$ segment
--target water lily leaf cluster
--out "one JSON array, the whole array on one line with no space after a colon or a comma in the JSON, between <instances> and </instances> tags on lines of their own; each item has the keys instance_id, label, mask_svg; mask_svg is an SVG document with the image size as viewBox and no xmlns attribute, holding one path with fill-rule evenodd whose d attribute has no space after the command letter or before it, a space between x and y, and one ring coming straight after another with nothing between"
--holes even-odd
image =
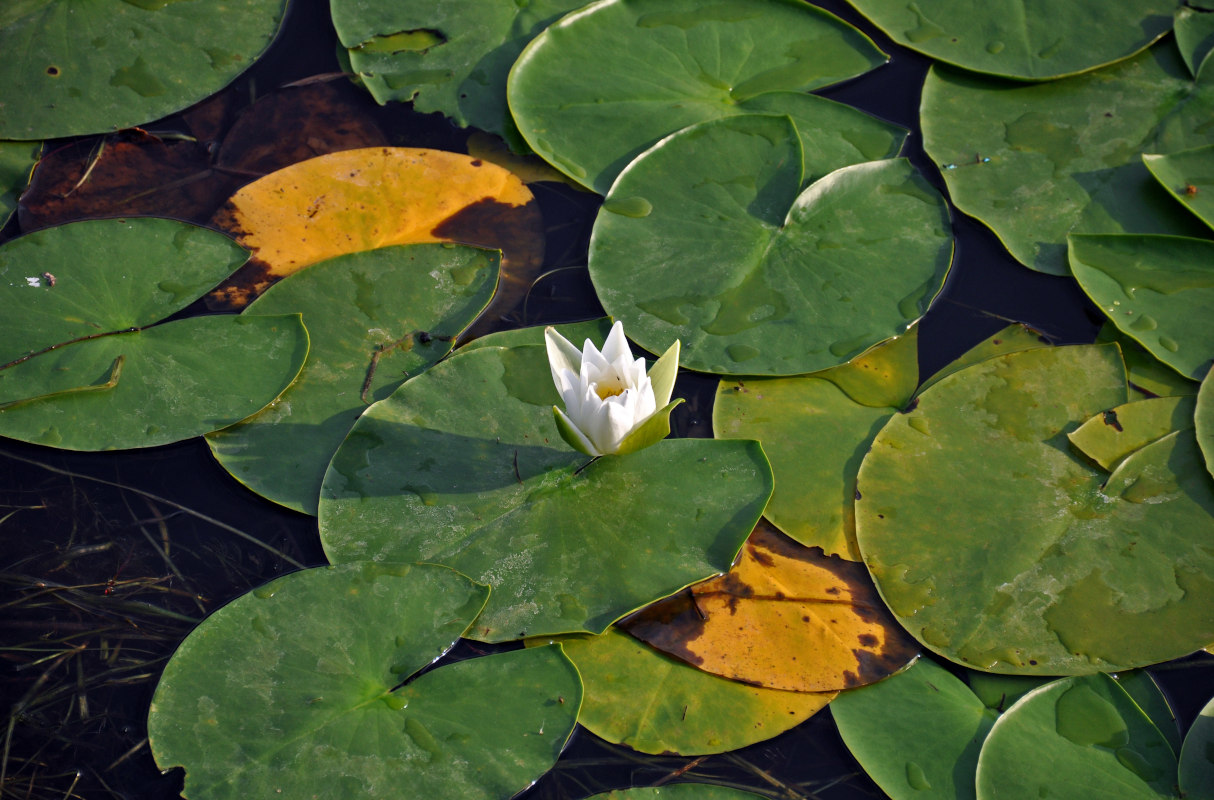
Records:
<instances>
[{"instance_id":1,"label":"water lily leaf cluster","mask_svg":"<svg viewBox=\"0 0 1214 800\"><path fill-rule=\"evenodd\" d=\"M1178 775L1186 796L1205 796L1200 792L1212 785L1194 777L1191 789L1185 787L1186 773L1194 762L1184 756L1205 745L1202 725L1196 723L1181 747L1180 735L1163 694L1149 676L1139 672L1071 677L1058 680L1038 679L1022 686L1009 683L1009 677L968 672L968 684L930 660L922 659L907 670L883 682L841 694L830 706L845 742L870 775L891 798L972 798L979 800L1009 796L1045 796L1061 790L1069 795L1129 798L1175 798ZM1048 769L1025 769L1025 764L1048 765ZM990 690L996 690L997 702L990 702Z\"/></svg>"},{"instance_id":2,"label":"water lily leaf cluster","mask_svg":"<svg viewBox=\"0 0 1214 800\"><path fill-rule=\"evenodd\" d=\"M510 348L482 348L455 355L405 384L361 415L332 460L322 489L319 511L321 538L330 561L432 562L445 564L495 588L488 605L468 635L487 642L579 631L599 633L625 613L727 568L771 495L770 468L757 443L669 439L638 452L591 461L559 440L551 411L558 401L545 347L525 345ZM587 502L610 510L609 515L586 514Z\"/></svg>"},{"instance_id":3,"label":"water lily leaf cluster","mask_svg":"<svg viewBox=\"0 0 1214 800\"><path fill-rule=\"evenodd\" d=\"M481 609L489 590L443 567L356 563L310 569L285 576L223 606L190 634L167 665L152 702L148 736L161 767L186 766L185 793L191 797L268 797L344 791L372 795L391 787L409 786L430 797L449 793L478 798L507 797L530 784L554 763L574 725L582 693L577 672L556 646L502 653L418 673L448 650Z\"/></svg>"},{"instance_id":4,"label":"water lily leaf cluster","mask_svg":"<svg viewBox=\"0 0 1214 800\"><path fill-rule=\"evenodd\" d=\"M312 350L300 376L272 405L250 419L209 435L207 440L217 460L241 482L263 496L300 511L314 514L325 469L353 422L372 403L388 396L401 383L432 365L452 349L454 339L483 311L497 283L500 252L447 244L422 244L385 247L335 257L288 276L248 306L240 316L249 318L290 313L302 314L312 338Z\"/></svg>"},{"instance_id":5,"label":"water lily leaf cluster","mask_svg":"<svg viewBox=\"0 0 1214 800\"><path fill-rule=\"evenodd\" d=\"M29 234L0 246L0 290L4 309L0 323L0 433L11 438L73 450L103 450L154 446L197 436L237 422L266 406L297 377L308 350L308 335L298 315L286 314L249 318L202 316L166 322L161 321L190 304L243 263L247 254L221 234L171 220L147 219L85 221Z\"/></svg>"},{"instance_id":6,"label":"water lily leaf cluster","mask_svg":"<svg viewBox=\"0 0 1214 800\"><path fill-rule=\"evenodd\" d=\"M796 110L802 93L859 75L882 63L886 57L863 34L821 9L782 0L756 0L703 7L688 0L673 2L599 0L551 25L525 49L508 77L509 107L530 147L572 178L603 195L628 163L665 136L699 122L754 113L801 116ZM584 69L588 54L596 55L597 69Z\"/></svg>"},{"instance_id":7,"label":"water lily leaf cluster","mask_svg":"<svg viewBox=\"0 0 1214 800\"><path fill-rule=\"evenodd\" d=\"M506 103L506 76L524 46L556 19L584 4L578 0L542 0L520 3L509 0L466 0L438 5L426 2L354 2L339 0L331 4L332 19L342 45L347 49L351 67L377 102L410 101L418 111L440 111L461 126L471 126L503 136L517 149L525 148Z\"/></svg>"},{"instance_id":8,"label":"water lily leaf cluster","mask_svg":"<svg viewBox=\"0 0 1214 800\"><path fill-rule=\"evenodd\" d=\"M182 109L220 90L249 67L271 43L286 12L286 0L116 0L80 4L38 1L7 4L0 14L0 50L6 54L0 65L0 81L6 88L6 102L0 105L0 139L42 139L110 131L151 121Z\"/></svg>"},{"instance_id":9,"label":"water lily leaf cluster","mask_svg":"<svg viewBox=\"0 0 1214 800\"><path fill-rule=\"evenodd\" d=\"M921 393L915 409L891 418L876 436L858 474L856 529L858 547L889 609L924 645L952 660L984 670L1020 674L1074 674L1125 669L1175 658L1200 648L1214 636L1214 559L1201 544L1214 528L1214 492L1190 424L1157 437L1160 422L1117 413L1129 397L1119 351L1106 345L1033 349L989 359L945 379ZM1101 456L1108 447L1089 436L1083 424L1121 426L1131 445L1147 442L1118 460ZM1078 453L1064 435L1077 430ZM902 477L910 469L919 477L912 486Z\"/></svg>"},{"instance_id":10,"label":"water lily leaf cluster","mask_svg":"<svg viewBox=\"0 0 1214 800\"><path fill-rule=\"evenodd\" d=\"M1099 70L1055 81L1019 85L933 65L923 87L921 118L925 150L941 168L953 204L990 227L1016 259L1035 270L1067 275L1066 238L1069 233L1141 233L1201 235L1201 224L1176 210L1173 198L1153 178L1141 161L1144 154L1166 155L1214 144L1214 133L1206 124L1214 108L1214 95L1208 73L1192 79L1171 39L1165 39L1142 54Z\"/></svg>"},{"instance_id":11,"label":"water lily leaf cluster","mask_svg":"<svg viewBox=\"0 0 1214 800\"><path fill-rule=\"evenodd\" d=\"M687 367L719 374L798 374L837 365L881 340L899 333L922 314L939 290L951 262L952 246L944 200L902 159L871 161L835 169L802 191L804 155L792 120L751 114L700 124L672 135L637 158L612 186L594 228L589 258L592 279L607 311L623 320L640 344L655 351L676 338L683 342ZM705 269L705 256L711 252L711 269Z\"/></svg>"},{"instance_id":12,"label":"water lily leaf cluster","mask_svg":"<svg viewBox=\"0 0 1214 800\"><path fill-rule=\"evenodd\" d=\"M753 438L762 442L776 477L776 488L763 516L802 545L821 547L826 554L859 561L860 555L855 540L854 503L857 495L856 474L875 434L886 421L909 405L920 381L917 356L918 327L901 336L881 343L843 365L801 377L724 379L718 386L713 411L714 435L720 438ZM991 356L1044 345L1039 333L1018 324L996 333L922 383L925 388L946 375Z\"/></svg>"},{"instance_id":13,"label":"water lily leaf cluster","mask_svg":"<svg viewBox=\"0 0 1214 800\"><path fill-rule=\"evenodd\" d=\"M894 40L937 58L922 91L923 141L957 207L983 221L1027 267L1073 278L1110 319L1106 344L1051 348L1029 327L1006 328L929 377L919 374L917 323L941 291L954 257L948 202L900 153L906 130L810 92L866 74L886 57L863 33L823 10L792 0L598 0L580 9L561 0L332 3L332 19L352 69L378 102L402 101L499 134L604 199L591 236L586 272L614 322L500 333L457 349L530 291L544 264L539 205L519 177L476 156L383 146L334 153L277 170L239 190L213 220L253 256L218 234L162 220L90 221L31 235L0 247L0 285L13 312L0 315L0 434L80 450L143 446L204 434L221 464L256 493L316 517L329 566L293 573L234 600L201 624L168 663L149 716L149 743L161 767L184 765L189 797L411 793L509 798L553 765L576 722L642 752L718 753L783 732L835 699L839 728L863 765L893 798L1035 796L1060 786L1124 798L1210 795L1208 712L1181 747L1165 701L1148 679L1099 675L1179 657L1214 642L1214 401L1211 392L1210 153L1209 14L1162 0L1026 9L1018 3L852 1ZM127 1L96 27L97 68L85 75L79 53L27 47L6 66L25 100L0 106L0 136L27 140L128 124L179 108L234 77L268 42L283 10L278 0L248 0L217 26L211 0ZM719 377L711 439L669 439L678 364ZM0 14L0 51L10 52L72 9L29 1ZM461 637L495 645L525 638L563 642L430 667ZM20 186L32 148L0 145L0 191ZM614 797L733 797L731 790L675 787L614 793ZM223 282L208 301L243 313L163 322ZM922 649L987 673L965 685L927 657L907 668ZM171 68L155 60L177 27L194 27ZM594 416L622 396L648 402L601 426ZM632 354L622 331L661 359L651 366ZM117 48L114 24L149 44Z\"/></svg>"}]
</instances>

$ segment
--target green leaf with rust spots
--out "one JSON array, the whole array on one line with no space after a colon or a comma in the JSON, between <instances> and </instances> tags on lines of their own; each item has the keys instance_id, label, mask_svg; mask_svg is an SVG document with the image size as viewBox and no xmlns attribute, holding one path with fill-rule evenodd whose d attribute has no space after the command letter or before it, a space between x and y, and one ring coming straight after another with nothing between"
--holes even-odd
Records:
<instances>
[{"instance_id":1,"label":"green leaf with rust spots","mask_svg":"<svg viewBox=\"0 0 1214 800\"><path fill-rule=\"evenodd\" d=\"M1116 681L1104 674L1059 679L1029 693L996 721L982 747L977 770L977 800L993 800L1004 797L1043 797L1052 796L1104 798L1111 800L1155 800L1174 797L1177 761L1166 739Z\"/></svg>"},{"instance_id":2,"label":"green leaf with rust spots","mask_svg":"<svg viewBox=\"0 0 1214 800\"><path fill-rule=\"evenodd\" d=\"M451 647L484 605L488 590L453 571L432 565L385 565L361 563L309 569L285 576L238 598L209 616L186 638L167 665L154 696L149 717L149 743L160 767L185 766L185 794L192 798L372 796L386 786L407 787L424 797L505 798L523 789L553 765L573 727L582 694L577 672L556 646L504 653L421 671Z\"/></svg>"},{"instance_id":3,"label":"green leaf with rust spots","mask_svg":"<svg viewBox=\"0 0 1214 800\"><path fill-rule=\"evenodd\" d=\"M726 752L769 739L804 721L831 701L836 694L781 691L743 684L713 675L665 655L612 628L600 636L562 640L564 651L577 667L586 689L578 722L602 738L645 753L693 755Z\"/></svg>"},{"instance_id":4,"label":"green leaf with rust spots","mask_svg":"<svg viewBox=\"0 0 1214 800\"><path fill-rule=\"evenodd\" d=\"M544 346L525 345L458 352L364 412L333 458L322 489L319 516L322 542L330 560L425 561L446 564L495 588L487 608L468 636L489 641L581 631L599 632L626 613L727 568L771 495L771 470L758 443L684 439L667 440L631 454L591 460L562 443L552 420L552 407L559 402Z\"/></svg>"},{"instance_id":5,"label":"green leaf with rust spots","mask_svg":"<svg viewBox=\"0 0 1214 800\"><path fill-rule=\"evenodd\" d=\"M38 0L31 2L9 2L0 13L0 84L5 86L5 102L0 104L0 139L44 139L110 131L152 121L185 108L220 90L253 64L274 39L286 9L286 0L135 0L61 3Z\"/></svg>"},{"instance_id":6,"label":"green leaf with rust spots","mask_svg":"<svg viewBox=\"0 0 1214 800\"><path fill-rule=\"evenodd\" d=\"M1058 275L1067 275L1066 238L1069 233L1160 233L1201 236L1209 230L1188 214L1178 214L1174 199L1153 179L1140 158L1143 153L1169 154L1214 143L1214 129L1207 124L1214 114L1214 84L1209 73L1194 83L1169 38L1133 58L1093 72L1046 83L1018 84L937 67L930 70L922 92L921 119L925 150L941 169L954 205L990 227L1018 261L1036 270Z\"/></svg>"},{"instance_id":7,"label":"green leaf with rust spots","mask_svg":"<svg viewBox=\"0 0 1214 800\"><path fill-rule=\"evenodd\" d=\"M1214 360L1214 326L1209 325L1210 308L1214 308L1214 241L1170 236L1120 235L1070 236L1070 268L1085 292L1120 331L1142 344L1153 356L1187 378L1200 381Z\"/></svg>"},{"instance_id":8,"label":"green leaf with rust spots","mask_svg":"<svg viewBox=\"0 0 1214 800\"><path fill-rule=\"evenodd\" d=\"M515 150L526 148L506 105L506 81L508 72L525 45L564 14L583 5L579 0L537 0L521 3L510 0L459 0L437 4L408 0L394 3L387 0L336 0L330 5L334 25L353 69L378 103L412 102L414 109L425 112L440 111L462 127L471 126L496 133L507 139Z\"/></svg>"},{"instance_id":9,"label":"green leaf with rust spots","mask_svg":"<svg viewBox=\"0 0 1214 800\"><path fill-rule=\"evenodd\" d=\"M1174 197L1208 226L1214 227L1214 145L1164 155L1146 154L1142 156L1144 163L1158 182ZM1204 15L1214 21L1214 13Z\"/></svg>"},{"instance_id":10,"label":"green leaf with rust spots","mask_svg":"<svg viewBox=\"0 0 1214 800\"><path fill-rule=\"evenodd\" d=\"M1191 395L1197 394L1199 383L1183 377L1154 357L1137 341L1123 333L1112 323L1106 321L1098 332L1096 343L1100 344L1114 342L1119 346L1126 366L1130 387L1140 397L1161 397Z\"/></svg>"},{"instance_id":11,"label":"green leaf with rust spots","mask_svg":"<svg viewBox=\"0 0 1214 800\"><path fill-rule=\"evenodd\" d=\"M859 471L856 516L858 545L886 603L914 636L937 653L967 666L1007 674L1070 674L1127 669L1178 657L1214 641L1214 553L1202 545L1214 528L1214 486L1202 468L1193 432L1174 432L1132 453L1110 475L1074 452L1065 436L1091 417L1126 402L1124 371L1116 348L1105 345L1033 349L991 359L956 373L920 394L916 409L893 417L876 437Z\"/></svg>"},{"instance_id":12,"label":"green leaf with rust spots","mask_svg":"<svg viewBox=\"0 0 1214 800\"><path fill-rule=\"evenodd\" d=\"M808 375L785 378L748 378L720 382L713 407L713 427L716 438L755 438L762 443L776 476L776 488L764 514L779 529L802 544L821 547L827 553L858 561L860 555L856 547L853 503L856 493L856 474L875 433L896 410L906 406L918 382L917 326L901 337L880 343L844 365ZM984 340L924 383L925 387L965 366L995 355L1043 345L1035 331L1015 324Z\"/></svg>"},{"instance_id":13,"label":"green leaf with rust spots","mask_svg":"<svg viewBox=\"0 0 1214 800\"><path fill-rule=\"evenodd\" d=\"M1208 372L1201 385L1198 395L1197 405L1194 414L1194 425L1198 443L1203 453L1207 469L1214 476L1214 376L1214 367Z\"/></svg>"},{"instance_id":14,"label":"green leaf with rust spots","mask_svg":"<svg viewBox=\"0 0 1214 800\"><path fill-rule=\"evenodd\" d=\"M802 191L801 148L790 119L751 115L702 123L674 134L640 156L614 184L595 222L589 252L590 274L607 313L623 321L631 339L652 352L660 352L677 338L683 344L682 364L691 369L726 375L792 375L843 364L880 341L899 334L922 315L938 291L951 263L952 244L944 201L902 158L839 167Z\"/></svg>"},{"instance_id":15,"label":"green leaf with rust spots","mask_svg":"<svg viewBox=\"0 0 1214 800\"><path fill-rule=\"evenodd\" d=\"M718 0L708 5L690 0L600 0L548 27L527 46L511 70L507 86L510 109L530 147L565 174L603 195L618 175L639 154L669 134L701 122L754 113L789 115L823 151L845 156L852 163L887 157L897 152L901 130L805 92L857 76L887 60L865 35L823 10L787 0ZM815 178L834 167L813 172Z\"/></svg>"},{"instance_id":16,"label":"green leaf with rust spots","mask_svg":"<svg viewBox=\"0 0 1214 800\"><path fill-rule=\"evenodd\" d=\"M911 667L878 683L841 693L830 706L844 743L867 773L893 800L971 800L975 797L974 776L982 743L998 715L986 706L963 682L926 657L915 662Z\"/></svg>"},{"instance_id":17,"label":"green leaf with rust spots","mask_svg":"<svg viewBox=\"0 0 1214 800\"><path fill-rule=\"evenodd\" d=\"M1196 399L1190 396L1153 398L1134 401L1101 412L1067 435L1072 445L1106 471L1112 471L1125 457L1142 447L1174 431L1192 429Z\"/></svg>"},{"instance_id":18,"label":"green leaf with rust spots","mask_svg":"<svg viewBox=\"0 0 1214 800\"><path fill-rule=\"evenodd\" d=\"M1185 797L1194 800L1211 800L1214 796L1214 698L1202 710L1187 734L1180 754L1179 765L1179 786Z\"/></svg>"},{"instance_id":19,"label":"green leaf with rust spots","mask_svg":"<svg viewBox=\"0 0 1214 800\"><path fill-rule=\"evenodd\" d=\"M304 513L314 514L327 464L353 423L369 404L386 397L409 377L417 375L451 351L452 342L485 307L497 283L500 252L438 244L417 244L374 249L330 259L288 276L247 307L242 315L248 317L300 312L313 340L309 357L299 378L273 405L248 420L207 436L208 444L219 463L244 485L266 498Z\"/></svg>"},{"instance_id":20,"label":"green leaf with rust spots","mask_svg":"<svg viewBox=\"0 0 1214 800\"><path fill-rule=\"evenodd\" d=\"M1064 3L1026 3L1022 0L996 0L976 3L971 0L918 0L909 4L902 0L850 0L853 6L899 44L943 62L975 72L1016 79L1047 80L1090 70L1132 56L1169 32L1177 0L1121 0L1115 4L1099 0L1070 0Z\"/></svg>"}]
</instances>

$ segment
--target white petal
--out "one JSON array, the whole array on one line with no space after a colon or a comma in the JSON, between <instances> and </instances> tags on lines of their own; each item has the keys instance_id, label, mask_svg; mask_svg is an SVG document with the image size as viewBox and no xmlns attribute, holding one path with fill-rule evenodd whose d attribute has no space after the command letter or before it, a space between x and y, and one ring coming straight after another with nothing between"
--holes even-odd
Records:
<instances>
[{"instance_id":1,"label":"white petal","mask_svg":"<svg viewBox=\"0 0 1214 800\"><path fill-rule=\"evenodd\" d=\"M609 448L598 448L608 453L613 453L617 451L621 442L633 430L635 421L632 409L628 407L631 403L605 403L606 415L606 435L604 443L609 442Z\"/></svg>"},{"instance_id":2,"label":"white petal","mask_svg":"<svg viewBox=\"0 0 1214 800\"><path fill-rule=\"evenodd\" d=\"M549 325L545 330L545 343L552 376L555 385L560 386L559 374L561 370L569 370L576 374L579 370L582 359L582 353L570 342L553 328Z\"/></svg>"},{"instance_id":3,"label":"white petal","mask_svg":"<svg viewBox=\"0 0 1214 800\"><path fill-rule=\"evenodd\" d=\"M657 410L656 399L650 379L646 376L635 390L636 402L634 410L635 422L634 427L642 423Z\"/></svg>"},{"instance_id":4,"label":"white petal","mask_svg":"<svg viewBox=\"0 0 1214 800\"><path fill-rule=\"evenodd\" d=\"M605 359L610 362L617 362L621 359L632 360L632 354L623 330L622 322L617 320L613 325L609 334L605 341L602 354Z\"/></svg>"}]
</instances>

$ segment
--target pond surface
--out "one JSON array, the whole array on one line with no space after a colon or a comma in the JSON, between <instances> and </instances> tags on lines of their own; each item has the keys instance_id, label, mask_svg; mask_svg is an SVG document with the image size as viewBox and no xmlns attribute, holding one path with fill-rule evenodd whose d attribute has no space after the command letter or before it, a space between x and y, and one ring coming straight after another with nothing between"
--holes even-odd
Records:
<instances>
[{"instance_id":1,"label":"pond surface","mask_svg":"<svg viewBox=\"0 0 1214 800\"><path fill-rule=\"evenodd\" d=\"M0 671L6 709L2 794L15 797L162 798L177 797L181 773L159 774L147 746L144 716L162 665L196 621L231 599L286 571L325 563L313 518L280 508L248 492L217 466L202 441L121 454L75 454L0 440ZM703 758L649 757L606 743L579 728L557 767L523 795L529 798L579 798L607 789L696 778L743 787L773 797L883 797L843 747L829 713L820 713L789 733L739 752ZM1016 263L982 225L955 212L956 259L946 289L921 324L921 374L928 375L1010 321L1026 322L1055 344L1092 341L1101 318L1072 280L1032 272ZM239 79L210 117L213 140L181 144L184 172L163 178L164 163L131 160L134 179L167 186L156 193L160 200L185 192L221 146L239 110L281 85L339 71L325 1L296 0L282 37L254 70ZM599 198L558 184L532 186L543 210L547 237L545 273L516 307L499 311L496 328L584 319L602 314L584 268L587 239ZM942 191L939 171L924 157L917 129L918 96L928 61L889 42L840 2L817 2L865 31L892 59L890 65L822 93L913 130L905 154ZM438 117L396 108L382 110L338 81L331 126L357 138L360 119L379 129L391 145L463 150L466 135ZM1188 726L1214 685L1214 658L1200 656L1152 669L1174 701L1182 724ZM674 412L677 436L711 436L711 402L717 379L686 375L678 389L689 401ZM52 191L35 183L22 214L4 229L3 239L71 217L70 203L55 205ZM293 120L285 115L239 133L270 152L290 137ZM215 202L195 198L197 219L206 220L221 200L256 171L213 173ZM98 140L94 137L47 145L62 162L88 163ZM181 116L144 127L160 134L190 130ZM491 647L463 643L455 657L473 657ZM107 215L103 202L90 213ZM341 116L352 107L363 117Z\"/></svg>"}]
</instances>

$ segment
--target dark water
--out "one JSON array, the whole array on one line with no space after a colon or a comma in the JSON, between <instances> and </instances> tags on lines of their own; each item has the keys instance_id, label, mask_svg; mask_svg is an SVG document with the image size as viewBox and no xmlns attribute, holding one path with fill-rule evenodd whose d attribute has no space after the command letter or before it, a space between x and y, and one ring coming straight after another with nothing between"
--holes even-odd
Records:
<instances>
[{"instance_id":1,"label":"dark water","mask_svg":"<svg viewBox=\"0 0 1214 800\"><path fill-rule=\"evenodd\" d=\"M180 771L160 775L146 746L145 712L163 662L196 621L227 601L288 570L324 563L313 518L287 511L251 495L215 464L201 440L148 450L115 454L73 454L0 439L0 692L3 708L4 797L170 798L180 789ZM523 795L529 798L579 798L607 789L695 778L748 787L773 797L859 798L884 796L860 771L839 739L828 711L780 737L731 754L698 759L646 757L609 744L579 729L557 767ZM957 257L945 291L921 325L922 374L929 374L1010 321L1027 322L1057 343L1091 341L1099 318L1072 280L1033 273L1012 260L985 227L954 212ZM503 326L588 318L601 313L584 268L585 248L598 199L555 185L534 186L549 232L547 265L553 271L536 284L525 306L511 311ZM919 91L928 61L893 45L841 3L818 2L864 30L893 58L889 66L823 93L913 130L905 154L943 191L938 171L924 156L916 126ZM282 38L252 73L238 80L236 92L247 99L294 80L338 70L325 1L297 0ZM1214 688L1214 659L1203 656L1153 668L1187 727ZM384 118L394 144L460 149L465 135L439 118L395 109ZM678 389L690 398L673 421L680 436L710 436L712 379L686 375ZM51 143L89 153L94 140ZM484 648L465 643L457 656L475 656ZM5 239L21 232L16 220L4 230ZM174 119L146 127L173 130Z\"/></svg>"}]
</instances>

